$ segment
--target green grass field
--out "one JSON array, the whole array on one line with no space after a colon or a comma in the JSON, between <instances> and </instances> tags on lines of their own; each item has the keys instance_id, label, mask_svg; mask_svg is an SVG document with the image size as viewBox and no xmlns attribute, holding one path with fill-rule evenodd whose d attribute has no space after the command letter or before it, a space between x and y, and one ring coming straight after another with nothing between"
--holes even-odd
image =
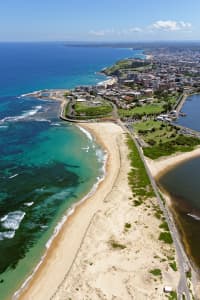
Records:
<instances>
[{"instance_id":1,"label":"green grass field","mask_svg":"<svg viewBox=\"0 0 200 300\"><path fill-rule=\"evenodd\" d=\"M144 155L152 159L156 159L163 156L169 156L177 152L185 152L192 151L196 146L200 144L200 139L193 137L186 136L182 135L178 135L174 140L165 141L155 145L143 148Z\"/></svg>"},{"instance_id":2,"label":"green grass field","mask_svg":"<svg viewBox=\"0 0 200 300\"><path fill-rule=\"evenodd\" d=\"M127 110L125 109L120 109L118 110L120 117L141 117L147 115L145 116L154 115L158 115L164 111L163 105L159 104L147 104L149 105L139 106L132 109Z\"/></svg>"},{"instance_id":3,"label":"green grass field","mask_svg":"<svg viewBox=\"0 0 200 300\"><path fill-rule=\"evenodd\" d=\"M142 138L145 142L153 146L154 145L160 143L168 142L176 139L178 130L173 126L167 123L160 122L160 121L149 120L147 121L139 122L134 124L134 129Z\"/></svg>"},{"instance_id":4,"label":"green grass field","mask_svg":"<svg viewBox=\"0 0 200 300\"><path fill-rule=\"evenodd\" d=\"M75 112L77 116L82 116L80 115L87 116L93 116L91 117L98 116L96 117L102 116L106 116L110 114L111 114L112 110L112 106L109 104L105 104L105 103L99 106L88 106L88 105L84 103L85 104L76 103L75 106Z\"/></svg>"},{"instance_id":5,"label":"green grass field","mask_svg":"<svg viewBox=\"0 0 200 300\"><path fill-rule=\"evenodd\" d=\"M133 127L136 133L143 139L145 143L149 145L149 146L143 148L144 155L152 159L156 159L163 156L168 156L174 153L179 152L185 152L193 150L196 146L200 144L200 139L196 138L197 137L186 136L179 134L179 129L174 126L170 124L158 121L152 120L146 120L148 121L139 122L135 123Z\"/></svg>"}]
</instances>

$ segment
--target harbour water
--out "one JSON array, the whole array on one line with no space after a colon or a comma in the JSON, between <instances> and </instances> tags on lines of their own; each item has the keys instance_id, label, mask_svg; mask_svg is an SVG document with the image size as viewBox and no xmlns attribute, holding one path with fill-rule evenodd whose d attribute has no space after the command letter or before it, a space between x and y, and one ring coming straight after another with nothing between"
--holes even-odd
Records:
<instances>
[{"instance_id":1,"label":"harbour water","mask_svg":"<svg viewBox=\"0 0 200 300\"><path fill-rule=\"evenodd\" d=\"M68 124L59 120L58 115L60 103L50 100L42 100L19 96L35 90L59 88L68 88L84 84L94 84L105 79L104 76L96 74L96 72L122 58L133 56L143 56L141 51L134 52L129 49L87 48L67 48L61 43L30 43L26 44L0 43L0 63L1 67L0 80L0 228L0 300L9 299L15 290L19 288L25 278L29 275L45 252L45 248L50 246L52 236L59 230L62 222L66 217L67 213L71 213L71 208L87 194L104 175L103 167L105 159L105 153L95 141L90 134L73 125Z\"/></svg>"},{"instance_id":2,"label":"harbour water","mask_svg":"<svg viewBox=\"0 0 200 300\"><path fill-rule=\"evenodd\" d=\"M162 189L169 194L172 201L172 205L180 232L187 252L195 264L200 270L200 234L199 236L200 228L200 186L199 182L200 174L200 157L196 157L181 164L176 166L159 178L158 183ZM182 111L187 115L179 119L177 123L181 125L195 130L200 131L200 95L191 95L184 104Z\"/></svg>"},{"instance_id":3,"label":"harbour water","mask_svg":"<svg viewBox=\"0 0 200 300\"><path fill-rule=\"evenodd\" d=\"M186 99L186 100L181 111L185 114L187 115L183 117L181 117L177 120L177 124L199 131L200 131L200 96L199 94L195 94L190 96Z\"/></svg>"}]
</instances>

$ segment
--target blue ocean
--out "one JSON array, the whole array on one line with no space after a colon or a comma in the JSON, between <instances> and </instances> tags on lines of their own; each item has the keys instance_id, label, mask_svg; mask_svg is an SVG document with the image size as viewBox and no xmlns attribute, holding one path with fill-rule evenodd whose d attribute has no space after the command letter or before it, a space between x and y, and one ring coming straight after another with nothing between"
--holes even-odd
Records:
<instances>
[{"instance_id":1,"label":"blue ocean","mask_svg":"<svg viewBox=\"0 0 200 300\"><path fill-rule=\"evenodd\" d=\"M12 294L19 288L27 276L29 276L49 245L55 229L73 205L84 197L104 175L103 169L105 157L105 153L90 134L73 125L59 120L59 103L50 99L44 100L20 96L36 90L49 89L72 88L78 85L93 85L106 78L96 72L122 58L136 56L142 57L142 52L128 49L74 47L67 47L62 43L0 43L0 179L0 299L10 299Z\"/></svg>"}]
</instances>

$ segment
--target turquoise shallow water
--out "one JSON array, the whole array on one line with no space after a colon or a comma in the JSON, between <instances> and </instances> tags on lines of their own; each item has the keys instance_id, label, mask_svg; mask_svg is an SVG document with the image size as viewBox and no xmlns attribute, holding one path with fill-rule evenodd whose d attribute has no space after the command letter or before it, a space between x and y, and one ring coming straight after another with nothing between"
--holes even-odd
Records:
<instances>
[{"instance_id":1,"label":"turquoise shallow water","mask_svg":"<svg viewBox=\"0 0 200 300\"><path fill-rule=\"evenodd\" d=\"M6 298L23 280L25 275L33 268L44 251L44 247L53 232L55 226L61 217L72 204L85 196L85 195L103 174L102 169L104 154L97 144L78 128L64 123L55 118L51 117L53 109L58 110L58 104L49 101L37 106L41 106L37 114L22 119L16 120L11 119L4 121L1 129L1 137L0 144L1 150L0 161L1 167L0 174L1 178L0 185L0 271L0 291L2 299ZM38 100L24 99L24 100L33 102ZM47 114L50 107L51 109L50 115ZM15 278L14 285L12 279Z\"/></svg>"},{"instance_id":2,"label":"turquoise shallow water","mask_svg":"<svg viewBox=\"0 0 200 300\"><path fill-rule=\"evenodd\" d=\"M90 136L76 127L60 121L58 117L59 103L18 96L34 90L49 88L64 88L82 84L94 84L105 78L95 73L116 60L135 55L143 57L141 51L133 52L127 49L87 48L67 48L58 43L16 44L0 44L0 63L1 67L0 80L0 300L8 299L35 267L44 253L55 227L71 206L86 195L103 174L104 153Z\"/></svg>"}]
</instances>

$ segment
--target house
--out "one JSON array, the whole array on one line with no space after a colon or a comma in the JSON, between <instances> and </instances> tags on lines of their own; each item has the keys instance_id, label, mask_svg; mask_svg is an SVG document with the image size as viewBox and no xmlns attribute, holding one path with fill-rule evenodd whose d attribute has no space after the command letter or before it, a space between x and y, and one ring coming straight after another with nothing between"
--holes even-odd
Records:
<instances>
[{"instance_id":1,"label":"house","mask_svg":"<svg viewBox=\"0 0 200 300\"><path fill-rule=\"evenodd\" d=\"M153 89L146 89L143 91L145 96L150 97L153 95Z\"/></svg>"}]
</instances>

